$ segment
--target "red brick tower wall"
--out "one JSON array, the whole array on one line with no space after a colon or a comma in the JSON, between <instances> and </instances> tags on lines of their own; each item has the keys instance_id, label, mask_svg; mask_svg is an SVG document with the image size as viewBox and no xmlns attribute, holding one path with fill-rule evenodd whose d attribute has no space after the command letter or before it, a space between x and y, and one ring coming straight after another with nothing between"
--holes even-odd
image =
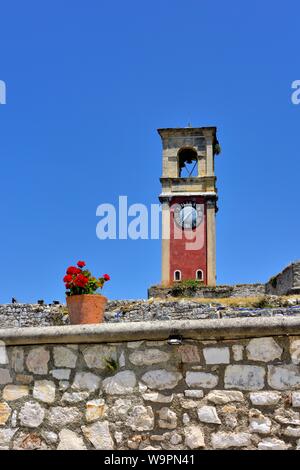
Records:
<instances>
[{"instance_id":1,"label":"red brick tower wall","mask_svg":"<svg viewBox=\"0 0 300 470\"><path fill-rule=\"evenodd\" d=\"M174 271L179 270L181 271L181 280L187 280L189 279L196 280L196 271L200 268L203 272L203 280L206 285L207 281L207 231L206 222L207 224L205 198L201 197L193 197L193 201L197 204L204 204L204 215L202 223L193 230L194 236L194 241L197 237L198 242L194 249L190 250L188 246L192 247L193 239L187 239L183 230L178 228L175 224L174 217L174 204L186 203L189 198L185 197L173 197L170 206L170 281L174 281ZM175 234L180 232L182 235L181 239L176 238Z\"/></svg>"}]
</instances>

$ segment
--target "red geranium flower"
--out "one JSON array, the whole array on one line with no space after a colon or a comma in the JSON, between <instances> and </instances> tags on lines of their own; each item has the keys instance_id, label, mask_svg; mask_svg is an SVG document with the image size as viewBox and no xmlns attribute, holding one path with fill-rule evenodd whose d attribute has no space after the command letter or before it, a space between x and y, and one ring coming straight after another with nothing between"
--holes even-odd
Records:
<instances>
[{"instance_id":1,"label":"red geranium flower","mask_svg":"<svg viewBox=\"0 0 300 470\"><path fill-rule=\"evenodd\" d=\"M66 283L70 283L72 280L72 275L68 274L64 276L63 281Z\"/></svg>"},{"instance_id":2,"label":"red geranium flower","mask_svg":"<svg viewBox=\"0 0 300 470\"><path fill-rule=\"evenodd\" d=\"M89 279L83 275L82 274L78 274L75 279L74 282L76 286L81 287L86 287L84 286L88 283Z\"/></svg>"},{"instance_id":3,"label":"red geranium flower","mask_svg":"<svg viewBox=\"0 0 300 470\"><path fill-rule=\"evenodd\" d=\"M85 268L86 264L84 261L80 260L77 262L77 266L69 266L63 279L65 286L67 290L66 294L67 296L78 295L86 295L95 294L98 289L102 289L106 281L110 280L109 274L105 274L98 279L91 274L90 271Z\"/></svg>"},{"instance_id":4,"label":"red geranium flower","mask_svg":"<svg viewBox=\"0 0 300 470\"><path fill-rule=\"evenodd\" d=\"M82 271L80 269L74 266L69 266L71 267L68 267L67 271L66 271L68 275L73 275L78 274Z\"/></svg>"}]
</instances>

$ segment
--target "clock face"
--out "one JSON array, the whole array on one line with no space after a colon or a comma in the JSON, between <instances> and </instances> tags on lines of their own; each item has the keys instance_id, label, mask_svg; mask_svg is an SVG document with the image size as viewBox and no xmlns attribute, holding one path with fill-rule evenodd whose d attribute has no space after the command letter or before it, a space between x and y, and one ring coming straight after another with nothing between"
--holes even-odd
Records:
<instances>
[{"instance_id":1,"label":"clock face","mask_svg":"<svg viewBox=\"0 0 300 470\"><path fill-rule=\"evenodd\" d=\"M203 220L203 205L192 203L184 203L176 206L174 212L174 216L177 226L183 229L193 229L197 227Z\"/></svg>"}]
</instances>

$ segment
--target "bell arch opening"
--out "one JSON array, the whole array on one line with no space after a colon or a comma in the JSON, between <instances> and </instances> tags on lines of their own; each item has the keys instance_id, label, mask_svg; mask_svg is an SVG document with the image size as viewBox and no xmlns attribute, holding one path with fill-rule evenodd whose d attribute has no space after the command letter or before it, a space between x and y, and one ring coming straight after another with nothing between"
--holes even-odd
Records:
<instances>
[{"instance_id":1,"label":"bell arch opening","mask_svg":"<svg viewBox=\"0 0 300 470\"><path fill-rule=\"evenodd\" d=\"M197 152L192 148L183 148L178 151L178 161L179 177L197 177L198 175L198 159Z\"/></svg>"}]
</instances>

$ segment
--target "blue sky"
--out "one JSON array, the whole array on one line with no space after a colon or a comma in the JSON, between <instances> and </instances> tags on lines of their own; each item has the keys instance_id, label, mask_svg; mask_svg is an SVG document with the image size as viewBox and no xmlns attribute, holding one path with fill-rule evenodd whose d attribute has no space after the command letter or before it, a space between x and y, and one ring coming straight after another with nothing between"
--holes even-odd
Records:
<instances>
[{"instance_id":1,"label":"blue sky","mask_svg":"<svg viewBox=\"0 0 300 470\"><path fill-rule=\"evenodd\" d=\"M64 300L64 287L61 280L66 267L79 259L84 259L95 274L109 273L112 279L103 292L111 298L145 298L147 287L160 281L160 240L99 240L96 236L96 207L103 202L117 203L119 195L127 195L129 203L155 204L160 189L161 145L156 129L162 127L185 127L189 121L194 126L217 125L222 151L216 162L220 208L217 218L217 283L238 283L264 281L299 256L299 131L300 107L291 103L291 82L300 78L298 46L300 3L290 0L285 2L184 0L118 1L86 0L16 1L2 2L0 38L1 49L0 78L7 84L7 105L0 105L1 207L0 252L1 260L0 303L9 302L12 296L23 302Z\"/></svg>"}]
</instances>

